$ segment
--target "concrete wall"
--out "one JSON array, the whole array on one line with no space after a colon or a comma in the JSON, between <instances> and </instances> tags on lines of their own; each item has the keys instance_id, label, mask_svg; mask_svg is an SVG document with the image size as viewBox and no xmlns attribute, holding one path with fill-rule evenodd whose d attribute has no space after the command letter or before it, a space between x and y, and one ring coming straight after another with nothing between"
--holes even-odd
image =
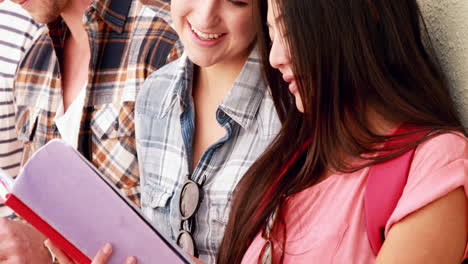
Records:
<instances>
[{"instance_id":1,"label":"concrete wall","mask_svg":"<svg viewBox=\"0 0 468 264\"><path fill-rule=\"evenodd\" d=\"M430 35L439 59L446 74L450 82L452 92L452 96L461 114L465 127L468 127L468 0L418 0L427 24Z\"/></svg>"}]
</instances>

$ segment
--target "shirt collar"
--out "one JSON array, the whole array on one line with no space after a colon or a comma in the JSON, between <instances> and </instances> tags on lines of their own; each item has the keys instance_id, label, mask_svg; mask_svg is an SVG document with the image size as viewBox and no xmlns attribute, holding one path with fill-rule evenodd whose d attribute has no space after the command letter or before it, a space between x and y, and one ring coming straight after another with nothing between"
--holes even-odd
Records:
<instances>
[{"instance_id":1,"label":"shirt collar","mask_svg":"<svg viewBox=\"0 0 468 264\"><path fill-rule=\"evenodd\" d=\"M177 81L173 82L174 85L168 91L172 91L173 95L178 98L183 108L189 105L191 98L193 78L194 69L194 65L189 59L186 53L184 52L180 59L177 69L177 73L175 77Z\"/></svg>"},{"instance_id":2,"label":"shirt collar","mask_svg":"<svg viewBox=\"0 0 468 264\"><path fill-rule=\"evenodd\" d=\"M94 0L90 7L94 7L96 11L107 25L115 31L119 33L122 33L129 14L130 8L132 4L132 0ZM87 12L92 12L89 7Z\"/></svg>"},{"instance_id":3,"label":"shirt collar","mask_svg":"<svg viewBox=\"0 0 468 264\"><path fill-rule=\"evenodd\" d=\"M224 112L244 129L248 129L255 120L258 110L265 95L266 89L264 82L262 78L258 48L254 48L250 54L239 75L234 82L231 88L219 107ZM171 101L177 97L184 109L191 99L190 95L192 90L193 72L194 65L188 58L185 52L178 61L177 71L174 77L174 81L169 88L165 98ZM164 105L168 107L173 104L167 101Z\"/></svg>"},{"instance_id":4,"label":"shirt collar","mask_svg":"<svg viewBox=\"0 0 468 264\"><path fill-rule=\"evenodd\" d=\"M152 10L155 14L155 16L163 19L173 28L174 28L171 14L170 13L170 0L140 0L141 3L145 5L148 9Z\"/></svg>"},{"instance_id":5,"label":"shirt collar","mask_svg":"<svg viewBox=\"0 0 468 264\"><path fill-rule=\"evenodd\" d=\"M84 15L88 20L92 20L94 14L97 14L103 21L106 24L113 30L116 32L121 33L123 32L129 13L132 4L132 0L94 0L91 4L85 11ZM66 30L66 27L61 17L58 18L58 19L52 22L47 25L51 34L51 38L58 37L63 38Z\"/></svg>"},{"instance_id":6,"label":"shirt collar","mask_svg":"<svg viewBox=\"0 0 468 264\"><path fill-rule=\"evenodd\" d=\"M250 54L244 66L227 95L223 100L219 108L223 111L236 122L245 129L248 129L255 120L259 108L265 95L266 89L262 76L258 49L256 46Z\"/></svg>"}]
</instances>

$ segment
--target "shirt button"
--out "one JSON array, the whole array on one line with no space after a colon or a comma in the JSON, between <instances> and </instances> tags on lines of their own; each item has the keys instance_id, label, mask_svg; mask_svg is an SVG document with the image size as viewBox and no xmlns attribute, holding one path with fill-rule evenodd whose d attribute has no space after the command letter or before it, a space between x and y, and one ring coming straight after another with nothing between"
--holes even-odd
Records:
<instances>
[{"instance_id":1,"label":"shirt button","mask_svg":"<svg viewBox=\"0 0 468 264\"><path fill-rule=\"evenodd\" d=\"M93 6L89 6L85 12L85 16L83 18L83 24L85 24L89 21L93 19L95 12L95 10Z\"/></svg>"},{"instance_id":2,"label":"shirt button","mask_svg":"<svg viewBox=\"0 0 468 264\"><path fill-rule=\"evenodd\" d=\"M222 120L226 118L226 115L224 111L220 110L218 110L218 115L217 113L218 119Z\"/></svg>"}]
</instances>

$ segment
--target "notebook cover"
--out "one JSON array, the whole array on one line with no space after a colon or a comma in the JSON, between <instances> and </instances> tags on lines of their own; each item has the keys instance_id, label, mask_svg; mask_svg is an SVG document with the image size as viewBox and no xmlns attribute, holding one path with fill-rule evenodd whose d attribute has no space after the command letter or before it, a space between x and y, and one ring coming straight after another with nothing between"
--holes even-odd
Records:
<instances>
[{"instance_id":1,"label":"notebook cover","mask_svg":"<svg viewBox=\"0 0 468 264\"><path fill-rule=\"evenodd\" d=\"M106 242L110 242L113 246L113 253L108 264L120 264L129 256L136 256L139 264L162 263L191 263L178 248L158 232L131 202L123 196L107 178L101 174L75 150L60 140L52 140L33 155L22 170L16 180L11 192L26 205L87 257L91 259Z\"/></svg>"}]
</instances>

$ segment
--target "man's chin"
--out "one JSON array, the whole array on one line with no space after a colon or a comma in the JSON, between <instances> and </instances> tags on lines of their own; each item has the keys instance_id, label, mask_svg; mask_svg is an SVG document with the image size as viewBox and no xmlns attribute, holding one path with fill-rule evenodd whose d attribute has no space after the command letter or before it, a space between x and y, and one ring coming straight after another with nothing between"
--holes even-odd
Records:
<instances>
[{"instance_id":1,"label":"man's chin","mask_svg":"<svg viewBox=\"0 0 468 264\"><path fill-rule=\"evenodd\" d=\"M47 24L56 21L59 17L61 15L48 15L40 14L30 13L30 14L35 22L42 24Z\"/></svg>"}]
</instances>

